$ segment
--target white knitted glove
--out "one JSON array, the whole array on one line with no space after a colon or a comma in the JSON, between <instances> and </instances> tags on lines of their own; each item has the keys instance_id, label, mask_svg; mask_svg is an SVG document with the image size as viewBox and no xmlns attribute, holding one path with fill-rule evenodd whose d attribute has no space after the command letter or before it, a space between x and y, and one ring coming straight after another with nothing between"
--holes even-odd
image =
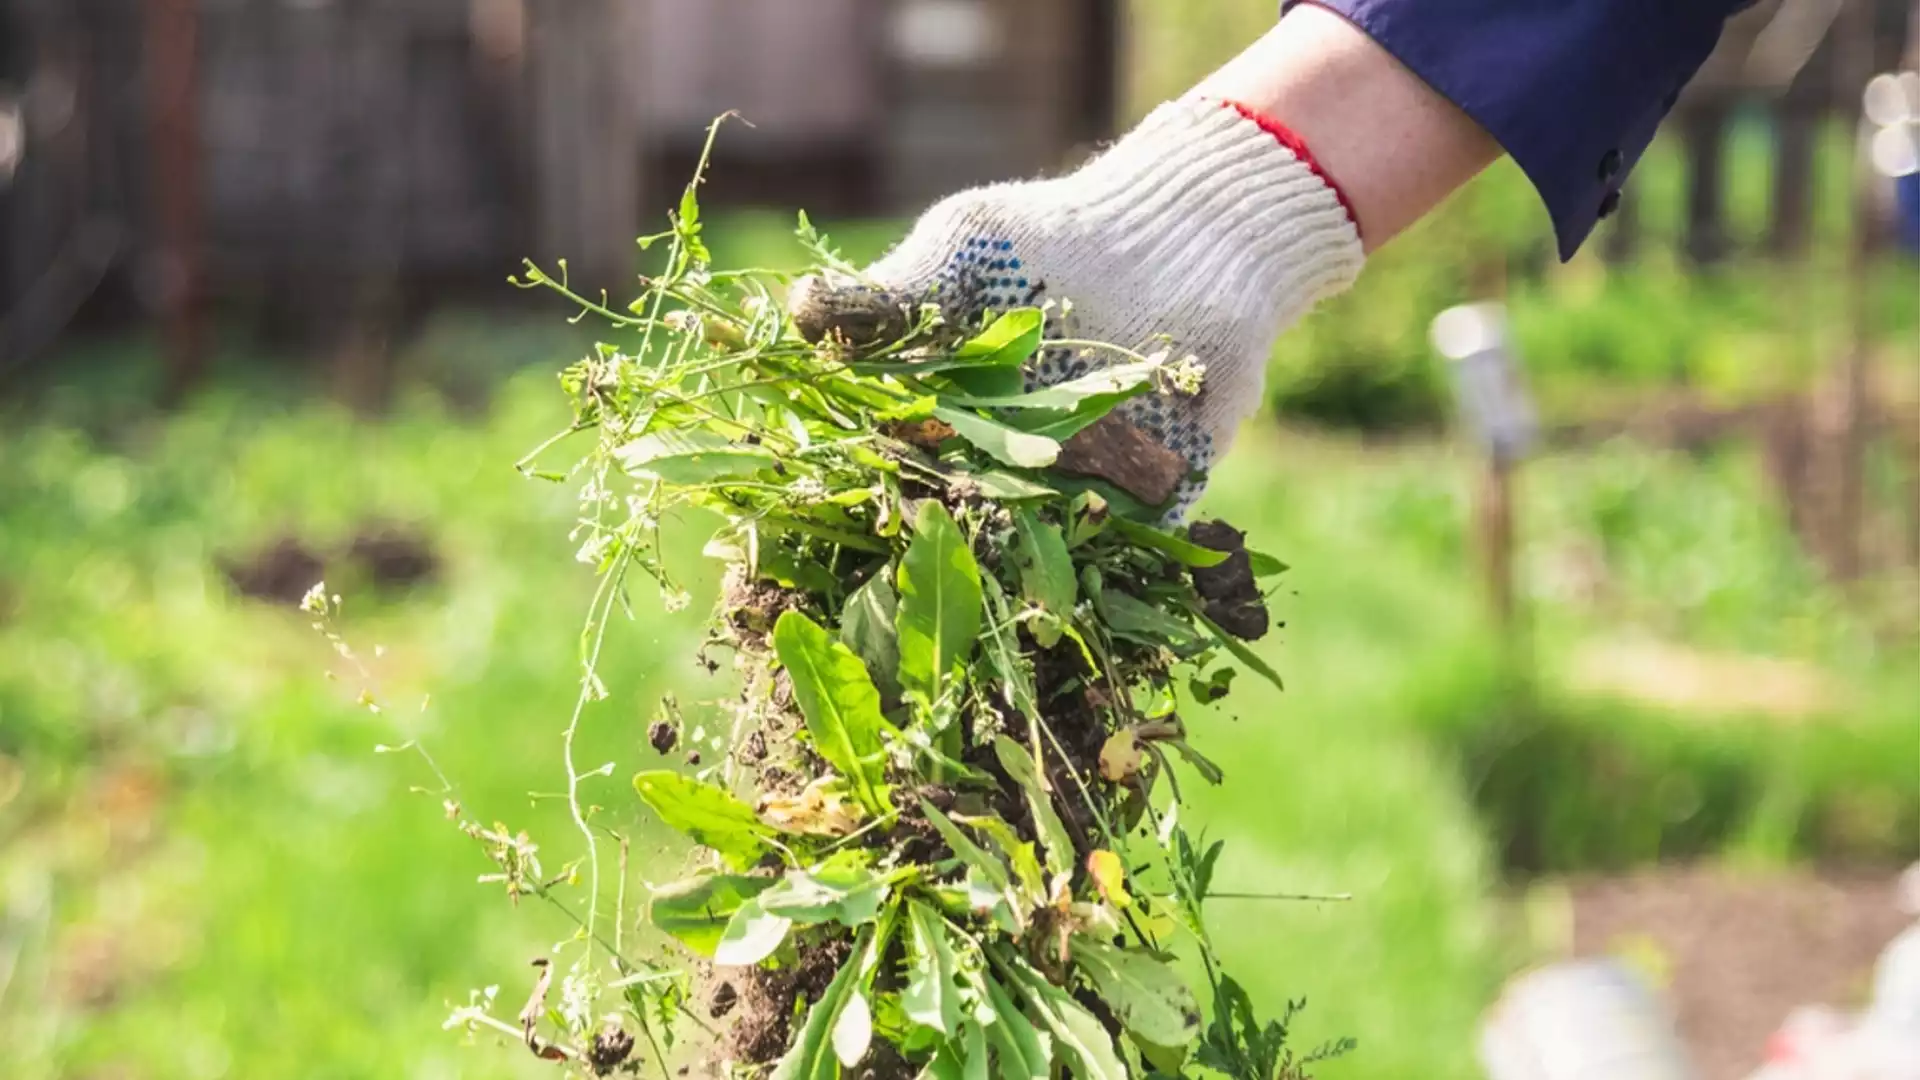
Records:
<instances>
[{"instance_id":1,"label":"white knitted glove","mask_svg":"<svg viewBox=\"0 0 1920 1080\"><path fill-rule=\"evenodd\" d=\"M1161 106L1130 134L1079 170L1060 179L987 186L950 197L931 208L897 247L866 272L873 284L908 301L934 299L955 318L1060 300L1070 315L1049 334L1197 357L1206 372L1197 396L1168 392L1137 398L1123 406L1123 417L1190 462L1197 474L1180 486L1172 515L1182 517L1199 493L1207 470L1261 400L1265 369L1276 337L1322 298L1346 288L1364 263L1360 238L1344 200L1290 134L1229 103L1193 97ZM1037 357L1028 373L1029 385L1044 385L1085 374L1089 367L1112 362L1112 355L1057 349Z\"/></svg>"}]
</instances>

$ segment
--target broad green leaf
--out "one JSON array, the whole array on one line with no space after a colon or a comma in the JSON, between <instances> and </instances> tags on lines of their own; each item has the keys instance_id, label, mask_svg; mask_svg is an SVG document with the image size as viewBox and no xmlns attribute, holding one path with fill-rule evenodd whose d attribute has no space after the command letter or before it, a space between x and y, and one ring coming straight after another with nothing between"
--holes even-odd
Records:
<instances>
[{"instance_id":1,"label":"broad green leaf","mask_svg":"<svg viewBox=\"0 0 1920 1080\"><path fill-rule=\"evenodd\" d=\"M1128 1074L1106 1030L1095 1016L1077 1002L1063 989L1052 984L1009 949L998 947L992 953L996 966L1011 987L1024 999L1029 1016L1052 1036L1058 1049L1073 1062L1078 1080L1126 1080Z\"/></svg>"},{"instance_id":2,"label":"broad green leaf","mask_svg":"<svg viewBox=\"0 0 1920 1080\"><path fill-rule=\"evenodd\" d=\"M1164 741L1178 752L1207 782L1217 785L1224 781L1224 772L1217 764L1196 750L1183 738Z\"/></svg>"},{"instance_id":3,"label":"broad green leaf","mask_svg":"<svg viewBox=\"0 0 1920 1080\"><path fill-rule=\"evenodd\" d=\"M734 444L711 432L669 430L643 436L616 449L614 455L629 474L675 484L702 484L721 480L749 478L772 468L777 460L771 452L761 447Z\"/></svg>"},{"instance_id":4,"label":"broad green leaf","mask_svg":"<svg viewBox=\"0 0 1920 1080\"><path fill-rule=\"evenodd\" d=\"M776 652L791 676L794 692L818 752L846 777L858 800L871 811L881 815L891 810L879 788L884 779L885 755L882 733L887 725L882 715L879 694L860 659L804 614L788 609L776 622L773 637Z\"/></svg>"},{"instance_id":5,"label":"broad green leaf","mask_svg":"<svg viewBox=\"0 0 1920 1080\"><path fill-rule=\"evenodd\" d=\"M1019 1011L1006 990L996 979L988 975L984 980L988 1001L996 1016L995 1024L990 1025L987 1032L998 1054L1001 1080L1048 1080L1052 1075L1050 1038L1041 1032Z\"/></svg>"},{"instance_id":6,"label":"broad green leaf","mask_svg":"<svg viewBox=\"0 0 1920 1080\"><path fill-rule=\"evenodd\" d=\"M938 399L930 395L916 397L901 404L877 411L873 418L882 422L900 422L924 419L931 416Z\"/></svg>"},{"instance_id":7,"label":"broad green leaf","mask_svg":"<svg viewBox=\"0 0 1920 1080\"><path fill-rule=\"evenodd\" d=\"M1063 442L1098 422L1127 400L1137 395L1134 391L1086 398L1070 411L1028 411L1011 413L1007 422L1023 431Z\"/></svg>"},{"instance_id":8,"label":"broad green leaf","mask_svg":"<svg viewBox=\"0 0 1920 1080\"><path fill-rule=\"evenodd\" d=\"M987 1037L980 1023L970 1020L963 1031L960 1049L963 1080L989 1080L990 1057Z\"/></svg>"},{"instance_id":9,"label":"broad green leaf","mask_svg":"<svg viewBox=\"0 0 1920 1080\"><path fill-rule=\"evenodd\" d=\"M1239 669L1228 664L1217 668L1203 676L1196 676L1189 680L1189 689L1193 697L1202 704L1209 704L1218 701L1229 693L1233 680L1237 676Z\"/></svg>"},{"instance_id":10,"label":"broad green leaf","mask_svg":"<svg viewBox=\"0 0 1920 1080\"><path fill-rule=\"evenodd\" d=\"M982 600L980 570L964 536L942 505L934 499L921 501L913 538L900 562L897 584L899 600L896 625L900 662L900 681L905 689L923 694L929 703L939 701L955 666L966 660L980 631Z\"/></svg>"},{"instance_id":11,"label":"broad green leaf","mask_svg":"<svg viewBox=\"0 0 1920 1080\"><path fill-rule=\"evenodd\" d=\"M980 365L1017 367L1029 360L1039 347L1044 327L1044 315L1038 308L1017 308L1001 314L978 334L955 350L953 358Z\"/></svg>"},{"instance_id":12,"label":"broad green leaf","mask_svg":"<svg viewBox=\"0 0 1920 1080\"><path fill-rule=\"evenodd\" d=\"M865 995L857 985L851 992L830 1034L835 1056L843 1068L852 1068L865 1056L871 1044L873 1033L872 1014Z\"/></svg>"},{"instance_id":13,"label":"broad green leaf","mask_svg":"<svg viewBox=\"0 0 1920 1080\"><path fill-rule=\"evenodd\" d=\"M1191 990L1170 965L1142 951L1121 949L1077 934L1070 942L1073 959L1128 1031L1159 1047L1181 1047L1191 1042L1199 1033L1201 1019L1198 1004Z\"/></svg>"},{"instance_id":14,"label":"broad green leaf","mask_svg":"<svg viewBox=\"0 0 1920 1080\"><path fill-rule=\"evenodd\" d=\"M1115 636L1150 645L1166 645L1177 652L1193 648L1202 643L1201 635L1190 625L1126 593L1116 590L1104 590L1097 595L1097 603L1107 622L1107 628Z\"/></svg>"},{"instance_id":15,"label":"broad green leaf","mask_svg":"<svg viewBox=\"0 0 1920 1080\"><path fill-rule=\"evenodd\" d=\"M1166 1076L1175 1077L1185 1075L1185 1066L1188 1056L1189 1046L1167 1047L1153 1044L1135 1035L1130 1034L1129 1038L1140 1052L1143 1059L1157 1072Z\"/></svg>"},{"instance_id":16,"label":"broad green leaf","mask_svg":"<svg viewBox=\"0 0 1920 1080\"><path fill-rule=\"evenodd\" d=\"M1011 887L1011 879L1006 865L967 836L964 831L936 807L922 799L919 804L923 814L957 856L970 867L978 871L993 888L1003 892Z\"/></svg>"},{"instance_id":17,"label":"broad green leaf","mask_svg":"<svg viewBox=\"0 0 1920 1080\"><path fill-rule=\"evenodd\" d=\"M1038 826L1039 836L1045 852L1048 869L1056 874L1071 870L1074 857L1072 842L1062 822L1055 812L1050 795L1041 780L1038 766L1026 748L1004 735L995 737L994 749L999 762L1010 778L1023 789L1030 810Z\"/></svg>"},{"instance_id":18,"label":"broad green leaf","mask_svg":"<svg viewBox=\"0 0 1920 1080\"><path fill-rule=\"evenodd\" d=\"M955 981L959 965L949 940L944 917L925 904L911 901L906 905L909 931L907 984L900 998L905 1014L912 1020L950 1036L957 1032L961 1017L961 1006Z\"/></svg>"},{"instance_id":19,"label":"broad green leaf","mask_svg":"<svg viewBox=\"0 0 1920 1080\"><path fill-rule=\"evenodd\" d=\"M1025 468L1042 468L1053 465L1057 461L1060 451L1060 443L1048 435L1029 432L959 409L942 406L934 410L935 417L952 427L958 435L1003 464Z\"/></svg>"},{"instance_id":20,"label":"broad green leaf","mask_svg":"<svg viewBox=\"0 0 1920 1080\"><path fill-rule=\"evenodd\" d=\"M754 966L765 960L780 948L792 926L792 920L766 912L759 904L758 898L751 898L742 903L729 921L714 953L714 962L721 966Z\"/></svg>"},{"instance_id":21,"label":"broad green leaf","mask_svg":"<svg viewBox=\"0 0 1920 1080\"><path fill-rule=\"evenodd\" d=\"M798 1036L786 1055L782 1057L771 1074L771 1080L838 1080L841 1066L836 1055L833 1035L843 1012L856 992L865 953L874 936L872 929L862 933L854 951L827 987L809 1009Z\"/></svg>"},{"instance_id":22,"label":"broad green leaf","mask_svg":"<svg viewBox=\"0 0 1920 1080\"><path fill-rule=\"evenodd\" d=\"M1017 542L1012 553L1025 599L1063 620L1070 618L1078 596L1073 564L1059 527L1042 522L1030 509L1018 508L1014 513ZM1046 649L1057 644L1060 636L1058 624L1035 623L1029 628L1036 643Z\"/></svg>"},{"instance_id":23,"label":"broad green leaf","mask_svg":"<svg viewBox=\"0 0 1920 1080\"><path fill-rule=\"evenodd\" d=\"M774 834L774 830L760 821L751 808L720 787L690 779L666 769L639 773L633 780L638 795L667 824L720 854L738 870L753 866L766 849L765 838Z\"/></svg>"},{"instance_id":24,"label":"broad green leaf","mask_svg":"<svg viewBox=\"0 0 1920 1080\"><path fill-rule=\"evenodd\" d=\"M822 862L810 871L790 870L778 883L759 895L758 901L763 910L804 925L836 921L851 928L875 921L890 889L886 877L872 871L863 852L848 851Z\"/></svg>"},{"instance_id":25,"label":"broad green leaf","mask_svg":"<svg viewBox=\"0 0 1920 1080\"><path fill-rule=\"evenodd\" d=\"M960 360L947 363L943 376L965 395L980 397L1002 397L1016 395L1024 390L1025 376L1020 366L992 366Z\"/></svg>"},{"instance_id":26,"label":"broad green leaf","mask_svg":"<svg viewBox=\"0 0 1920 1080\"><path fill-rule=\"evenodd\" d=\"M1076 378L1016 395L993 397L946 397L946 402L973 407L1020 409L1073 410L1090 399L1117 396L1124 400L1149 388L1153 374L1161 365L1150 361L1132 361L1096 370Z\"/></svg>"},{"instance_id":27,"label":"broad green leaf","mask_svg":"<svg viewBox=\"0 0 1920 1080\"><path fill-rule=\"evenodd\" d=\"M1164 530L1121 518L1115 518L1112 523L1116 530L1137 544L1157 550L1190 567L1205 568L1216 566L1225 561L1231 554L1206 548Z\"/></svg>"},{"instance_id":28,"label":"broad green leaf","mask_svg":"<svg viewBox=\"0 0 1920 1080\"><path fill-rule=\"evenodd\" d=\"M789 589L799 589L821 595L833 595L840 585L833 575L818 563L801 559L771 544L760 547L757 568L759 577L770 580Z\"/></svg>"},{"instance_id":29,"label":"broad green leaf","mask_svg":"<svg viewBox=\"0 0 1920 1080\"><path fill-rule=\"evenodd\" d=\"M885 699L897 700L899 696L899 647L895 624L897 616L898 600L892 582L881 572L850 595L841 616L840 640L861 659Z\"/></svg>"},{"instance_id":30,"label":"broad green leaf","mask_svg":"<svg viewBox=\"0 0 1920 1080\"><path fill-rule=\"evenodd\" d=\"M1274 576L1287 572L1290 568L1286 563L1270 555L1248 549L1248 553L1252 572L1256 578Z\"/></svg>"},{"instance_id":31,"label":"broad green leaf","mask_svg":"<svg viewBox=\"0 0 1920 1080\"><path fill-rule=\"evenodd\" d=\"M1021 839L1006 822L996 815L989 813L984 815L958 817L956 822L978 830L987 836L993 846L1012 868L1018 899L1030 908L1044 905L1048 895L1033 844Z\"/></svg>"},{"instance_id":32,"label":"broad green leaf","mask_svg":"<svg viewBox=\"0 0 1920 1080\"><path fill-rule=\"evenodd\" d=\"M1052 488L1039 484L1003 470L991 470L983 473L967 474L984 497L1003 502L1012 502L1037 499L1057 498L1059 494Z\"/></svg>"},{"instance_id":33,"label":"broad green leaf","mask_svg":"<svg viewBox=\"0 0 1920 1080\"><path fill-rule=\"evenodd\" d=\"M967 1080L961 1062L962 1050L954 1043L946 1043L939 1048L920 1074L918 1080Z\"/></svg>"},{"instance_id":34,"label":"broad green leaf","mask_svg":"<svg viewBox=\"0 0 1920 1080\"><path fill-rule=\"evenodd\" d=\"M1276 688L1285 689L1280 675L1266 661L1239 639L1228 633L1207 617L1197 605L1189 605L1198 621L1212 636L1241 662L1271 682Z\"/></svg>"},{"instance_id":35,"label":"broad green leaf","mask_svg":"<svg viewBox=\"0 0 1920 1080\"><path fill-rule=\"evenodd\" d=\"M703 956L712 958L732 917L743 904L774 884L775 879L769 878L709 874L663 885L653 891L649 908L649 922Z\"/></svg>"}]
</instances>

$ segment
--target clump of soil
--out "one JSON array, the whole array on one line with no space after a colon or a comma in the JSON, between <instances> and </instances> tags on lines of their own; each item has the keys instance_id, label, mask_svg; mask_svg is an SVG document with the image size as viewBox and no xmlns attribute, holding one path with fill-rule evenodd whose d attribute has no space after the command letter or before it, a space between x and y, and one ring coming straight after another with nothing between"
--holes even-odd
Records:
<instances>
[{"instance_id":1,"label":"clump of soil","mask_svg":"<svg viewBox=\"0 0 1920 1080\"><path fill-rule=\"evenodd\" d=\"M742 1064L755 1065L775 1063L788 1049L796 1001L811 1002L818 1000L852 951L852 942L844 938L820 938L797 949L797 962L791 967L776 970L754 968L715 988L709 996L709 1013L715 1010L723 999L730 1001L724 1011L737 1012L738 1017L722 1041L720 1056Z\"/></svg>"},{"instance_id":2,"label":"clump of soil","mask_svg":"<svg viewBox=\"0 0 1920 1080\"><path fill-rule=\"evenodd\" d=\"M438 556L426 538L415 532L391 526L380 526L362 530L351 542L345 557L358 568L375 587L383 589L401 589L430 581L437 576L440 564Z\"/></svg>"},{"instance_id":3,"label":"clump of soil","mask_svg":"<svg viewBox=\"0 0 1920 1080\"><path fill-rule=\"evenodd\" d=\"M648 742L655 751L663 755L671 753L678 743L679 737L678 729L669 721L659 720L651 724L648 730Z\"/></svg>"},{"instance_id":4,"label":"clump of soil","mask_svg":"<svg viewBox=\"0 0 1920 1080\"><path fill-rule=\"evenodd\" d=\"M433 580L439 573L440 559L425 536L392 526L365 526L343 547L329 555L296 536L285 535L252 554L219 562L222 571L238 593L249 598L296 606L315 583L342 572L379 590L401 590Z\"/></svg>"},{"instance_id":5,"label":"clump of soil","mask_svg":"<svg viewBox=\"0 0 1920 1080\"><path fill-rule=\"evenodd\" d=\"M769 582L748 580L740 567L734 565L728 572L722 586L720 608L726 624L736 637L735 644L744 651L757 651L766 649L774 624L783 612L801 607L801 596Z\"/></svg>"},{"instance_id":6,"label":"clump of soil","mask_svg":"<svg viewBox=\"0 0 1920 1080\"><path fill-rule=\"evenodd\" d=\"M297 538L288 536L281 538L265 548L236 562L223 562L222 568L229 581L240 594L250 598L297 606L311 587L325 577L325 560Z\"/></svg>"},{"instance_id":7,"label":"clump of soil","mask_svg":"<svg viewBox=\"0 0 1920 1080\"><path fill-rule=\"evenodd\" d=\"M1207 521L1193 524L1188 533L1193 543L1211 550L1231 553L1227 559L1213 567L1196 568L1191 572L1195 587L1203 599L1206 615L1224 630L1243 640L1258 640L1269 631L1269 616L1252 571L1250 557L1245 547L1243 533L1222 521Z\"/></svg>"}]
</instances>

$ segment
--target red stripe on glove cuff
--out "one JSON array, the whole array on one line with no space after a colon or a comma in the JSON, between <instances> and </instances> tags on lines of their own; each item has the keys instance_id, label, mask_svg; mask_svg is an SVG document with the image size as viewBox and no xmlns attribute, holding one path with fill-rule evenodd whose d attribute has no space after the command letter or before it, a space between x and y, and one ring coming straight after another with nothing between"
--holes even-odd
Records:
<instances>
[{"instance_id":1,"label":"red stripe on glove cuff","mask_svg":"<svg viewBox=\"0 0 1920 1080\"><path fill-rule=\"evenodd\" d=\"M1224 101L1225 105L1256 124L1288 149L1332 190L1358 232L1358 217L1346 194L1315 158L1305 142L1292 130L1273 118L1236 101Z\"/></svg>"}]
</instances>

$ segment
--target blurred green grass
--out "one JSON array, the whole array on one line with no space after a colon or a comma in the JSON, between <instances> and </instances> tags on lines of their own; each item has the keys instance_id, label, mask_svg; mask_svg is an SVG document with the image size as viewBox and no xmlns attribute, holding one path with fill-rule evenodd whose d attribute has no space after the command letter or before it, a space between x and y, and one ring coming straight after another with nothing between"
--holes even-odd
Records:
<instances>
[{"instance_id":1,"label":"blurred green grass","mask_svg":"<svg viewBox=\"0 0 1920 1080\"><path fill-rule=\"evenodd\" d=\"M224 377L182 413L147 406L152 355L139 341L98 347L103 359L5 416L0 451L0 1072L9 1077L544 1076L549 1070L498 1038L471 1049L438 1024L472 989L500 983L500 1015L511 1017L529 980L526 962L572 930L557 911L509 903L475 878L491 867L443 815L432 773L417 756L372 751L416 739L431 750L474 815L533 831L552 870L579 852L561 804L560 733L576 693L576 640L592 576L572 559L570 492L516 476L509 464L566 419L552 374L580 348L557 311L551 320L447 319L409 351L409 392L385 421L360 421L232 357ZM1474 456L1437 442L1385 448L1258 427L1241 440L1204 502L1295 566L1274 602L1286 626L1261 646L1290 681L1285 695L1246 682L1222 707L1192 713L1200 744L1231 768L1227 787L1196 791L1195 815L1230 845L1222 889L1355 894L1351 903L1220 901L1212 918L1238 975L1268 1003L1305 996L1302 1044L1354 1034L1362 1050L1324 1071L1328 1077L1473 1077L1472 1025L1503 975L1538 949L1498 897L1509 871L1620 866L1680 855L1791 861L1841 854L1881 861L1920 853L1920 764L1911 751L1920 676L1901 660L1913 648L1824 584L1792 540L1745 447L1694 457L1618 444L1535 462L1524 476L1532 677L1516 671L1484 614L1468 527ZM603 824L636 836L634 887L670 857L637 814L623 779L648 759L642 730L660 692L703 703L727 691L692 662L711 582L685 551L694 607L671 615L640 594L637 620L615 626L602 669L614 696L587 713L581 765L614 764L588 791ZM1796 659L1846 688L1845 696L1789 728L1731 707L1678 711L1578 690L1567 676L1590 641L1632 631L1672 645ZM329 554L373 522L418 528L443 561L436 582L395 594L327 568L348 601L343 629L375 675L382 713L355 706L360 681L294 611L236 597L220 568L290 536ZM1517 315L1549 411L1604 387L1642 388L1708 370L1701 347L1643 366L1615 325L1666 299L1677 269L1603 277L1595 309L1590 274L1517 295L1540 304ZM1392 283L1457 272L1445 247L1424 247L1385 268L1378 307L1339 307L1282 344L1281 363L1334 364L1320 350L1398 325L1378 346L1420 379L1435 378L1423 331L1441 293ZM1702 283L1687 326L1772 340L1752 291L1787 287L1756 268L1725 294ZM743 215L717 221L712 242L723 264L793 263L785 218ZM836 234L856 260L872 255L895 230L876 222Z\"/></svg>"}]
</instances>

